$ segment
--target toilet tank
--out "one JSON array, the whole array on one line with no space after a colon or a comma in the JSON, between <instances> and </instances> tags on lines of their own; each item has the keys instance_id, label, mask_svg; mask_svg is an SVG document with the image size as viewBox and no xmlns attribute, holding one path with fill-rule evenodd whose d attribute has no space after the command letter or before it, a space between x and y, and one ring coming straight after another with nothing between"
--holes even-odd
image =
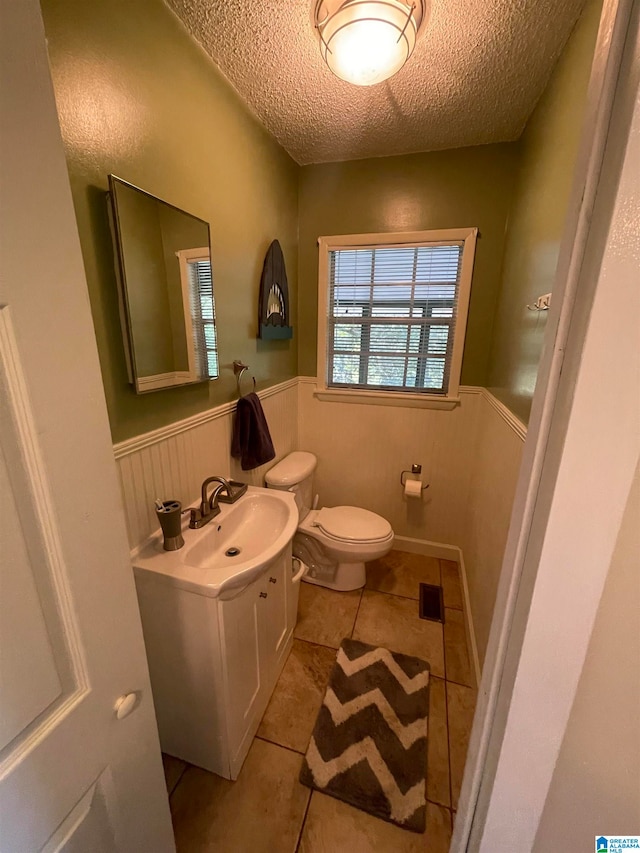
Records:
<instances>
[{"instance_id":1,"label":"toilet tank","mask_svg":"<svg viewBox=\"0 0 640 853\"><path fill-rule=\"evenodd\" d=\"M294 493L299 512L300 521L305 518L313 504L313 473L317 464L317 459L315 455L309 452L295 451L285 457L266 473L265 480L267 487L288 491Z\"/></svg>"}]
</instances>

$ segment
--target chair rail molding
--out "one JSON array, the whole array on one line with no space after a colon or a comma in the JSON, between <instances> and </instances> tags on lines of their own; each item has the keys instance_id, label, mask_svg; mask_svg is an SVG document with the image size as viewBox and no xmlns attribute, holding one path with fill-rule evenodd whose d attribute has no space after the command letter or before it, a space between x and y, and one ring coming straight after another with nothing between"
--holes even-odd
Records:
<instances>
[{"instance_id":1,"label":"chair rail molding","mask_svg":"<svg viewBox=\"0 0 640 853\"><path fill-rule=\"evenodd\" d=\"M126 439L113 445L114 455L116 460L158 443L178 434L189 431L201 425L225 416L234 412L238 400L233 400L228 402L159 428L155 430ZM261 400L265 399L297 386L298 378L295 377L256 392Z\"/></svg>"}]
</instances>

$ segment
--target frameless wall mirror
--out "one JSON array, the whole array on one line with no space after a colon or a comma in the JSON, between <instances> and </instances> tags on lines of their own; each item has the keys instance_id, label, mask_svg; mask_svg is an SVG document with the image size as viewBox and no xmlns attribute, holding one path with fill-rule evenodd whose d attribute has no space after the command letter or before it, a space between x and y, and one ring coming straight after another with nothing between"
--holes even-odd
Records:
<instances>
[{"instance_id":1,"label":"frameless wall mirror","mask_svg":"<svg viewBox=\"0 0 640 853\"><path fill-rule=\"evenodd\" d=\"M110 174L109 179L110 216L121 295L121 313L130 380L138 394L217 378L219 374L209 227L208 223L173 206Z\"/></svg>"}]
</instances>

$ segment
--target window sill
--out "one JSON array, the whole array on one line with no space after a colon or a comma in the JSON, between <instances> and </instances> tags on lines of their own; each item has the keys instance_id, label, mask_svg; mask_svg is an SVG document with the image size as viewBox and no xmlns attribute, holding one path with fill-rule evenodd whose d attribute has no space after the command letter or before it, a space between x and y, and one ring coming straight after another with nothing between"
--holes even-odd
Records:
<instances>
[{"instance_id":1,"label":"window sill","mask_svg":"<svg viewBox=\"0 0 640 853\"><path fill-rule=\"evenodd\" d=\"M375 405L380 405L410 408L423 408L450 411L457 407L460 403L460 397L418 394L357 390L343 390L320 388L316 388L313 393L316 398L323 401Z\"/></svg>"}]
</instances>

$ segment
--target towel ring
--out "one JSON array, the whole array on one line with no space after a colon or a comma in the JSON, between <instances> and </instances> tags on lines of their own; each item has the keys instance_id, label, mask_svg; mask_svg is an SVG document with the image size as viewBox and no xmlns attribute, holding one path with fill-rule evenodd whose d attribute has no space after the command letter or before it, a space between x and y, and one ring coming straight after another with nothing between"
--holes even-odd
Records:
<instances>
[{"instance_id":1,"label":"towel ring","mask_svg":"<svg viewBox=\"0 0 640 853\"><path fill-rule=\"evenodd\" d=\"M249 370L249 366L238 360L235 360L233 363L234 374L236 375L238 394L242 398L241 381L244 373ZM256 379L252 375L253 385L253 390L255 393L256 387Z\"/></svg>"}]
</instances>

